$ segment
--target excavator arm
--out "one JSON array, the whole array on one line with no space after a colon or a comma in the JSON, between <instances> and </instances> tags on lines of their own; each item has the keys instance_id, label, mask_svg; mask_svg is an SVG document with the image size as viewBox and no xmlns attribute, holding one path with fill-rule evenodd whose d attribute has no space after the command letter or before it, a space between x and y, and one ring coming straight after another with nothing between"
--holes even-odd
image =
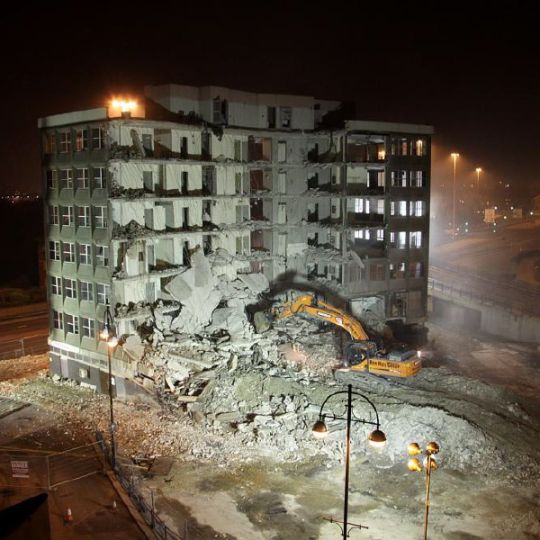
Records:
<instances>
[{"instance_id":1,"label":"excavator arm","mask_svg":"<svg viewBox=\"0 0 540 540\"><path fill-rule=\"evenodd\" d=\"M350 334L351 338L355 341L366 341L370 339L360 322L345 312L321 300L316 300L314 296L310 294L306 294L297 297L293 300L282 305L273 312L276 319L283 319L301 313L305 313L313 317L333 324L342 328Z\"/></svg>"}]
</instances>

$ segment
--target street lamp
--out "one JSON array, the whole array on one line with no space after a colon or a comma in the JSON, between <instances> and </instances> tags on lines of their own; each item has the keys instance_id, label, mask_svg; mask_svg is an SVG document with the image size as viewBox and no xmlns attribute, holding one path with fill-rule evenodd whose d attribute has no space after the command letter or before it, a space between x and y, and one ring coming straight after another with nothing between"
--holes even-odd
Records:
<instances>
[{"instance_id":1,"label":"street lamp","mask_svg":"<svg viewBox=\"0 0 540 540\"><path fill-rule=\"evenodd\" d=\"M475 170L477 177L477 189L479 189L480 179L480 173L483 172L482 168L479 167L475 169Z\"/></svg>"},{"instance_id":2,"label":"street lamp","mask_svg":"<svg viewBox=\"0 0 540 540\"><path fill-rule=\"evenodd\" d=\"M452 239L455 240L456 226L456 217L455 219L456 210L455 206L456 200L456 176L457 160L461 154L458 153L452 153L451 156L453 160L453 194L452 217Z\"/></svg>"},{"instance_id":3,"label":"street lamp","mask_svg":"<svg viewBox=\"0 0 540 540\"><path fill-rule=\"evenodd\" d=\"M108 387L110 407L110 423L109 427L110 431L111 457L111 464L113 469L115 469L116 461L116 447L114 434L116 430L116 425L114 421L113 402L112 369L111 352L118 345L118 340L115 332L112 314L111 314L109 302L107 302L105 313L104 325L99 337L107 343L108 371Z\"/></svg>"},{"instance_id":4,"label":"street lamp","mask_svg":"<svg viewBox=\"0 0 540 540\"><path fill-rule=\"evenodd\" d=\"M348 385L347 390L338 391L328 396L321 406L318 420L314 425L312 430L315 437L321 439L328 435L328 429L325 423L325 419L329 418L333 420L346 420L346 436L344 498L343 523L332 518L324 518L332 523L336 523L340 528L344 539L348 538L351 530L355 529L368 528L360 524L349 523L348 518L349 471L350 465L350 430L352 422L374 425L377 428L369 434L368 440L371 445L377 448L383 448L386 442L386 436L380 429L380 424L377 409L370 399L362 394L352 391L352 385ZM342 415L337 415L334 413L324 413L324 407L332 397L347 395L346 412L346 417ZM353 413L353 404L359 397L370 405L374 412L376 421L359 418Z\"/></svg>"},{"instance_id":5,"label":"street lamp","mask_svg":"<svg viewBox=\"0 0 540 540\"><path fill-rule=\"evenodd\" d=\"M423 453L420 447L416 442L408 445L408 453L411 457L408 461L408 469L414 472L418 472L424 469L425 473L426 494L425 499L424 525L423 536L423 540L427 540L428 519L430 503L430 491L431 471L438 469L438 464L432 456L438 453L440 448L437 442L429 442L426 446L424 453L425 457L422 463L420 461L416 456Z\"/></svg>"}]
</instances>

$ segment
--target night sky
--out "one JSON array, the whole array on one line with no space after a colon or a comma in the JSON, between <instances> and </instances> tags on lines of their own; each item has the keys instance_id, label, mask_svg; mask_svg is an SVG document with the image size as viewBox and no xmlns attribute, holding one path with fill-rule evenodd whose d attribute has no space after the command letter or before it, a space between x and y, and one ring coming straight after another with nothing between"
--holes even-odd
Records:
<instances>
[{"instance_id":1,"label":"night sky","mask_svg":"<svg viewBox=\"0 0 540 540\"><path fill-rule=\"evenodd\" d=\"M450 151L459 151L468 167L483 166L487 179L503 179L530 196L540 193L540 158L537 122L540 118L540 41L534 16L514 1L499 9L488 3L483 14L472 14L469 5L434 3L431 9L418 2L403 2L400 9L379 2L355 3L356 9L339 2L294 4L254 1L245 4L232 2L200 2L201 8L189 8L183 3L150 2L139 8L137 3L123 2L112 8L106 4L83 3L85 9L48 2L37 8L21 7L3 11L1 26L3 81L1 112L5 127L0 151L3 164L0 189L40 190L38 120L40 116L102 105L111 93L142 92L143 85L173 82L196 85L211 84L271 93L295 93L356 102L357 118L434 124L436 156L442 163Z\"/></svg>"}]
</instances>

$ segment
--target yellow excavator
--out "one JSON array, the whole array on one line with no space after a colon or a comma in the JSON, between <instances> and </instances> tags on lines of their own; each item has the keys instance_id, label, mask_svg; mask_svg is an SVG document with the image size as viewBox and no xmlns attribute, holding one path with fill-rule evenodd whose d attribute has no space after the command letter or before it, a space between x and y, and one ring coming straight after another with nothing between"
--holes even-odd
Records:
<instances>
[{"instance_id":1,"label":"yellow excavator","mask_svg":"<svg viewBox=\"0 0 540 540\"><path fill-rule=\"evenodd\" d=\"M421 360L417 351L407 350L395 350L387 351L370 338L360 322L351 315L320 299L316 295L307 293L299 296L293 300L274 307L271 312L274 319L279 320L303 313L343 328L351 336L352 341L346 345L343 357L343 366L341 370L361 371L380 375L400 377L410 377L416 375L421 368Z\"/></svg>"}]
</instances>

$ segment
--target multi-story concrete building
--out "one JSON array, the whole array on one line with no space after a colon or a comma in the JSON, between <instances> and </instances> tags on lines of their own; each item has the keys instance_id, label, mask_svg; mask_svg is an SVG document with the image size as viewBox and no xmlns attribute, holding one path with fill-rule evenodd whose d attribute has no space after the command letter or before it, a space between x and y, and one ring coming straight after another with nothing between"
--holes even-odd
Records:
<instances>
[{"instance_id":1,"label":"multi-story concrete building","mask_svg":"<svg viewBox=\"0 0 540 540\"><path fill-rule=\"evenodd\" d=\"M349 120L336 124L340 104L311 97L247 93L224 88L169 85L145 88L146 98L136 103L112 103L107 107L41 118L48 232L49 299L51 312L51 370L101 388L100 371L107 365L105 345L97 338L108 299L113 306L155 302L165 296L163 284L189 267L190 253L198 245L207 253L224 247L246 272L263 272L271 282L288 273L305 280L315 280L339 292L357 315L367 308L384 319L399 319L409 326L423 322L426 314L429 214L431 126ZM116 359L117 391L124 391L122 374L129 378L129 362ZM134 321L118 320L122 332L133 332Z\"/></svg>"}]
</instances>

